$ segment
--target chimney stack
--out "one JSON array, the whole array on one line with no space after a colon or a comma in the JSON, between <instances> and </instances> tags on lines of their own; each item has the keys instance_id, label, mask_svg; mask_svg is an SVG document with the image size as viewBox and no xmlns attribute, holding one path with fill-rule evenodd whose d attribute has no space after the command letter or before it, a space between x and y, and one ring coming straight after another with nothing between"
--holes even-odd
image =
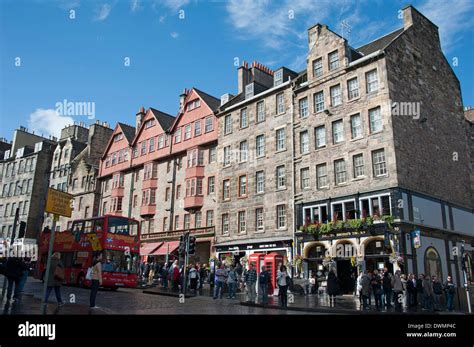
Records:
<instances>
[{"instance_id":1,"label":"chimney stack","mask_svg":"<svg viewBox=\"0 0 474 347\"><path fill-rule=\"evenodd\" d=\"M139 111L136 115L136 126L135 128L137 133L138 131L140 126L145 116L145 110L143 106L139 109Z\"/></svg>"}]
</instances>

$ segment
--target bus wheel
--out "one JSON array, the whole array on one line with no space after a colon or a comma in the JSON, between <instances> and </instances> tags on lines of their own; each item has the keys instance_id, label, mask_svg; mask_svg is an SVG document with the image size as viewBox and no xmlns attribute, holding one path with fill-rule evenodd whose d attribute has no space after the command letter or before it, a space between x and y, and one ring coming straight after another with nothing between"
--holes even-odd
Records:
<instances>
[{"instance_id":1,"label":"bus wheel","mask_svg":"<svg viewBox=\"0 0 474 347\"><path fill-rule=\"evenodd\" d=\"M82 287L84 287L84 276L81 272L81 274L79 274L77 281L77 286Z\"/></svg>"}]
</instances>

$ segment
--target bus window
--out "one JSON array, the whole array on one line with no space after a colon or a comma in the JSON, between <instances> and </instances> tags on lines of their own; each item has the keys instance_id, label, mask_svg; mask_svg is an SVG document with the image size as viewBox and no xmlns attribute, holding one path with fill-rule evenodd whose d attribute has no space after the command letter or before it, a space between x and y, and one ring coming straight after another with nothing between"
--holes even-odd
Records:
<instances>
[{"instance_id":1,"label":"bus window","mask_svg":"<svg viewBox=\"0 0 474 347\"><path fill-rule=\"evenodd\" d=\"M85 220L84 229L84 233L91 233L92 231L93 221L91 220L87 220L86 222Z\"/></svg>"},{"instance_id":2,"label":"bus window","mask_svg":"<svg viewBox=\"0 0 474 347\"><path fill-rule=\"evenodd\" d=\"M125 251L111 250L106 250L103 259L102 272L116 272L129 273L127 272L135 273L137 270L138 260L138 256L133 254L129 255L125 255Z\"/></svg>"},{"instance_id":3,"label":"bus window","mask_svg":"<svg viewBox=\"0 0 474 347\"><path fill-rule=\"evenodd\" d=\"M73 264L74 252L61 252L61 261L64 267L72 267Z\"/></svg>"},{"instance_id":4,"label":"bus window","mask_svg":"<svg viewBox=\"0 0 474 347\"><path fill-rule=\"evenodd\" d=\"M103 230L104 220L102 219L96 219L95 221L94 228L94 232L102 232Z\"/></svg>"},{"instance_id":5,"label":"bus window","mask_svg":"<svg viewBox=\"0 0 474 347\"><path fill-rule=\"evenodd\" d=\"M73 221L73 225L72 228L73 232L82 232L83 230L84 222L82 221L75 221L74 223Z\"/></svg>"},{"instance_id":6,"label":"bus window","mask_svg":"<svg viewBox=\"0 0 474 347\"><path fill-rule=\"evenodd\" d=\"M115 217L109 217L108 222L108 231L112 233L117 234L128 235L128 219Z\"/></svg>"},{"instance_id":7,"label":"bus window","mask_svg":"<svg viewBox=\"0 0 474 347\"><path fill-rule=\"evenodd\" d=\"M131 236L135 236L138 235L138 222L136 221L130 221L129 228L130 234Z\"/></svg>"}]
</instances>

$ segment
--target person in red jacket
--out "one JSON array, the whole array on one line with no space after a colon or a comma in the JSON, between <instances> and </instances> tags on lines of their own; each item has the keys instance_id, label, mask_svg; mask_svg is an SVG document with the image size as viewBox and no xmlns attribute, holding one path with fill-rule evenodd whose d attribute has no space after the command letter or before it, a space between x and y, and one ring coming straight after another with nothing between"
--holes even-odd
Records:
<instances>
[{"instance_id":1,"label":"person in red jacket","mask_svg":"<svg viewBox=\"0 0 474 347\"><path fill-rule=\"evenodd\" d=\"M173 264L172 281L172 287L173 291L179 291L179 287L180 273L177 259Z\"/></svg>"}]
</instances>

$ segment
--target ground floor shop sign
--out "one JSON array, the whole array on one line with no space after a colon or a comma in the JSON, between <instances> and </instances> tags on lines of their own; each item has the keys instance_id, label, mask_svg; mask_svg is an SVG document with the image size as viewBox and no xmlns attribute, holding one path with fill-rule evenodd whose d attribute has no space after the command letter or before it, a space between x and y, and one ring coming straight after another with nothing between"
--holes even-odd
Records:
<instances>
[{"instance_id":1,"label":"ground floor shop sign","mask_svg":"<svg viewBox=\"0 0 474 347\"><path fill-rule=\"evenodd\" d=\"M278 248L282 248L291 247L292 240L286 240L282 241L276 241L256 243L243 244L231 245L224 245L220 246L216 245L216 252L220 253L223 252L251 251L264 251L273 249Z\"/></svg>"}]
</instances>

